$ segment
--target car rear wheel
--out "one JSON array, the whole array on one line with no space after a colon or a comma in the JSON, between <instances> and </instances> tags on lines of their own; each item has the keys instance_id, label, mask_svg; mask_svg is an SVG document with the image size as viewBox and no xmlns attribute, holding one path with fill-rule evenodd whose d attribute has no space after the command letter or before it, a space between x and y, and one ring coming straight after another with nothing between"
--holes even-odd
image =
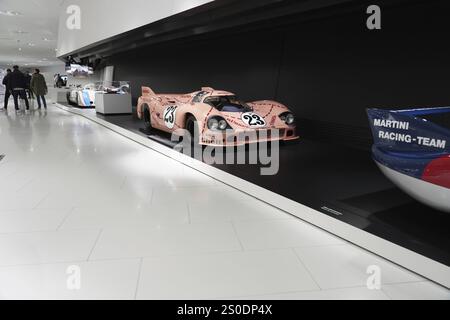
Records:
<instances>
[{"instance_id":1,"label":"car rear wheel","mask_svg":"<svg viewBox=\"0 0 450 320\"><path fill-rule=\"evenodd\" d=\"M150 131L152 129L151 120L151 114L148 106L146 104L143 108L143 119L146 131Z\"/></svg>"}]
</instances>

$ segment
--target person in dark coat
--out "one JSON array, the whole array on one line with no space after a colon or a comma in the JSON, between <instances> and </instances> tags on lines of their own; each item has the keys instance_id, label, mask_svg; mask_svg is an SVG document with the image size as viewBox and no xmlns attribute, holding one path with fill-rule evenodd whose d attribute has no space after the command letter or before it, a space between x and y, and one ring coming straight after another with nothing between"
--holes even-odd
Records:
<instances>
[{"instance_id":1,"label":"person in dark coat","mask_svg":"<svg viewBox=\"0 0 450 320\"><path fill-rule=\"evenodd\" d=\"M47 109L47 103L46 105L45 95L47 94L48 90L46 82L44 76L41 74L39 69L35 69L35 73L33 75L31 79L30 86L31 90L34 94L36 97L38 105L38 109L41 109L41 98L45 109Z\"/></svg>"},{"instance_id":2,"label":"person in dark coat","mask_svg":"<svg viewBox=\"0 0 450 320\"><path fill-rule=\"evenodd\" d=\"M4 107L5 111L7 111L8 103L9 99L11 95L11 88L9 85L9 78L12 71L10 70L12 69L7 69L7 73L4 78L3 77L2 83L5 87Z\"/></svg>"},{"instance_id":3,"label":"person in dark coat","mask_svg":"<svg viewBox=\"0 0 450 320\"><path fill-rule=\"evenodd\" d=\"M24 100L26 105L26 109L29 110L29 102L26 94L27 82L24 74L20 71L18 66L17 65L13 67L13 71L8 79L8 82L10 87L12 91L13 98L16 111L20 110L19 109L18 99L19 97Z\"/></svg>"}]
</instances>

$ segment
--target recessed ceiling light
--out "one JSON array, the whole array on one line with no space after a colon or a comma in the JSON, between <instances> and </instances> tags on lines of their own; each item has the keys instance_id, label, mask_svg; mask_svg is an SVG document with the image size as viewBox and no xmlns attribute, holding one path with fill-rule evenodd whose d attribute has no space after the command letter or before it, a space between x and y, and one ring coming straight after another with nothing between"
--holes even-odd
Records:
<instances>
[{"instance_id":1,"label":"recessed ceiling light","mask_svg":"<svg viewBox=\"0 0 450 320\"><path fill-rule=\"evenodd\" d=\"M26 31L21 30L18 30L14 31L14 33L19 34L28 34L28 32Z\"/></svg>"},{"instance_id":2,"label":"recessed ceiling light","mask_svg":"<svg viewBox=\"0 0 450 320\"><path fill-rule=\"evenodd\" d=\"M7 10L7 11L0 10L0 15L9 16L22 16L22 14L20 12Z\"/></svg>"},{"instance_id":3,"label":"recessed ceiling light","mask_svg":"<svg viewBox=\"0 0 450 320\"><path fill-rule=\"evenodd\" d=\"M19 51L22 51L22 48L18 48Z\"/></svg>"},{"instance_id":4,"label":"recessed ceiling light","mask_svg":"<svg viewBox=\"0 0 450 320\"><path fill-rule=\"evenodd\" d=\"M55 40L45 37L41 39L44 41L48 41L46 42L53 41Z\"/></svg>"},{"instance_id":5,"label":"recessed ceiling light","mask_svg":"<svg viewBox=\"0 0 450 320\"><path fill-rule=\"evenodd\" d=\"M34 47L36 45L33 43L28 43L28 46Z\"/></svg>"}]
</instances>

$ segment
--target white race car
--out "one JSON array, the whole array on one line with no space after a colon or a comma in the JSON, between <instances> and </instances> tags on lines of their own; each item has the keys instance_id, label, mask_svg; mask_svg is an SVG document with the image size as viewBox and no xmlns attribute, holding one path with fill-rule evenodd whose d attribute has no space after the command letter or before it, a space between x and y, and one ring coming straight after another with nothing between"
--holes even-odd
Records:
<instances>
[{"instance_id":1,"label":"white race car","mask_svg":"<svg viewBox=\"0 0 450 320\"><path fill-rule=\"evenodd\" d=\"M81 107L95 107L95 95L98 91L99 93L105 92L101 83L90 83L81 88L72 90L67 93L67 99L69 104L74 104Z\"/></svg>"}]
</instances>

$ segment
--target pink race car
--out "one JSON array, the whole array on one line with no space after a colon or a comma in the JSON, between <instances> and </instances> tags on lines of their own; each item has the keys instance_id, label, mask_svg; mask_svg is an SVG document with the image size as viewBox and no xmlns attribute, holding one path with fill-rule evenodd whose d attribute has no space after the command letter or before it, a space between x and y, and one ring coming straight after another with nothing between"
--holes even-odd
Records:
<instances>
[{"instance_id":1,"label":"pink race car","mask_svg":"<svg viewBox=\"0 0 450 320\"><path fill-rule=\"evenodd\" d=\"M286 141L299 139L296 133L295 116L286 106L274 101L258 101L246 103L239 100L232 92L220 91L206 87L197 92L186 94L156 94L149 87L142 87L142 96L138 99L137 112L139 119L143 119L147 131L153 128L171 133L179 129L186 129L193 138L195 132L199 132L195 142L202 145L219 146L234 146L263 141Z\"/></svg>"}]
</instances>

